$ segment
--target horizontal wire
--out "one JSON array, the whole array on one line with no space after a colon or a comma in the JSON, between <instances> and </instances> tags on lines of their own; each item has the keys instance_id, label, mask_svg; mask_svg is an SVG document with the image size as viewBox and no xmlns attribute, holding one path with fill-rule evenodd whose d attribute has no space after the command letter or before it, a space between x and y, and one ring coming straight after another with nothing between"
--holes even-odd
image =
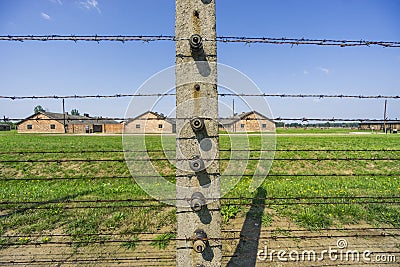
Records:
<instances>
[{"instance_id":1,"label":"horizontal wire","mask_svg":"<svg viewBox=\"0 0 400 267\"><path fill-rule=\"evenodd\" d=\"M118 42L141 41L145 42L158 41L176 41L175 36L165 35L2 35L0 37L0 41L17 41L21 42L28 41L75 41L73 42L82 41L91 41L98 42L105 41Z\"/></svg>"},{"instance_id":2,"label":"horizontal wire","mask_svg":"<svg viewBox=\"0 0 400 267\"><path fill-rule=\"evenodd\" d=\"M120 251L106 252L102 251L98 252L97 251L85 252L81 251L83 252L74 251L74 252L73 256L76 257L80 256L89 255L95 256L99 258L104 257L105 255L109 256L111 255L115 256L120 255L128 257L127 253L128 254L133 254L137 255L146 254L147 256L154 255L158 255L161 253L158 251L153 252L147 251L133 251L135 252ZM36 253L30 255L45 257L54 256L66 256L66 255L65 251L64 253ZM163 250L164 255L174 254L177 252L174 250ZM109 244L105 244L103 248L107 245L107 248L111 248L120 247L120 245ZM15 258L19 256L22 257L26 256L26 254L20 253L22 254L13 253L12 257ZM379 246L375 246L375 248L380 248ZM45 243L41 246L46 245Z\"/></svg>"},{"instance_id":3,"label":"horizontal wire","mask_svg":"<svg viewBox=\"0 0 400 267\"><path fill-rule=\"evenodd\" d=\"M117 252L114 251L111 253L104 252L100 254L96 254L96 252L87 252L87 255L97 255L98 258L104 257L106 255L122 255L128 257L127 253L128 254L141 255L137 257L140 257L144 254L148 254L147 256L157 255L161 252L139 251L135 251L127 252L125 251ZM65 253L35 253L34 256L51 256L49 255L61 256L65 255ZM266 236L262 236L261 240L262 239L270 238L274 241L277 241L279 239L290 238L290 236L276 236L270 237ZM114 243L102 244L103 248L105 247L110 248L120 247L120 245L116 244L117 242ZM323 235L321 236L310 236L314 239L331 239L330 235ZM312 248L321 249L321 247L317 244L313 245L302 245L301 248ZM163 250L163 255L168 255L173 254L177 252L173 250ZM389 248L381 245L375 245L371 248L378 249L387 249ZM292 238L306 240L305 236L291 236ZM366 248L362 243L358 245L352 246L352 248ZM74 252L74 256L85 255L85 252ZM381 237L378 233L377 235L372 236L378 238L383 237L387 237L383 233ZM40 246L50 245L50 246L55 244L42 243ZM24 256L27 254L13 254L13 256ZM298 248L300 247L294 246L286 246L286 248ZM225 255L228 251L223 248L223 252ZM399 254L400 251L394 251L391 253ZM353 235L347 237L354 238L358 237ZM227 241L235 241L234 238ZM272 249L276 246L268 247ZM240 239L240 237L236 238L236 239ZM390 243L394 245L396 243ZM391 247L392 250L395 247ZM373 251L376 253L377 251ZM23 244L20 245L23 246Z\"/></svg>"},{"instance_id":4,"label":"horizontal wire","mask_svg":"<svg viewBox=\"0 0 400 267\"><path fill-rule=\"evenodd\" d=\"M306 196L302 197L273 197L259 198L243 197L219 198L222 200L253 200L257 201L266 200L296 200L323 199L394 199L392 198L400 199L400 196L307 196L309 197Z\"/></svg>"},{"instance_id":5,"label":"horizontal wire","mask_svg":"<svg viewBox=\"0 0 400 267\"><path fill-rule=\"evenodd\" d=\"M125 258L113 258L113 262L115 262L115 265L111 265L110 266L111 262L108 262L107 267L119 267L128 266L124 264L127 260L129 263L128 267L158 267L161 265L158 263L164 263L166 267L170 266L173 267L176 265L172 263L176 261L176 259L162 260L135 260L135 262L131 262L134 260L130 260ZM24 261L13 260L9 262L0 262L0 266L4 263L8 264L12 263L12 266L19 266L17 265L26 266L42 266L47 267L49 266L49 262L43 262L39 260L34 262ZM53 263L72 263L76 264L80 262L79 261L75 261L62 259L51 261ZM100 262L101 264L101 260L96 260L96 262ZM155 261L158 264L154 264Z\"/></svg>"},{"instance_id":6,"label":"horizontal wire","mask_svg":"<svg viewBox=\"0 0 400 267\"><path fill-rule=\"evenodd\" d=\"M400 42L366 41L326 40L300 39L274 38L257 38L235 37L218 37L217 41L224 42L260 43L302 45L304 44L325 45L330 46L335 45L343 47L348 46L367 46L376 45L386 47L400 47ZM149 36L145 37L141 36L124 36L126 37L118 36L90 36L85 39L80 39L72 36L67 40L78 41L97 41L95 42L104 41L118 41L122 42L129 41L143 41L147 42L151 41L166 40L176 41L174 36ZM130 261L139 261L138 257L128 258L101 258L83 259L62 261L65 263L87 262L92 261L113 261L117 260ZM338 95L334 96L325 96L317 95L303 96L299 95L295 96L290 96L274 95L281 97L316 97L321 98L325 97L348 98L391 98L398 99L400 96L367 96L363 97L359 96L342 96ZM38 40L42 41L57 40L66 40L59 36L53 36L51 38L45 37L47 38L36 39L31 36L25 36L26 40ZM145 257L141 260L161 260L159 259L175 260L175 256L169 257L162 257ZM29 263L45 263L56 262L53 260L43 261L32 260L24 262L20 264ZM371 237L382 237L383 234L377 235L362 235L356 234L354 237L366 236ZM328 120L326 119L312 119L302 118L301 121L305 121ZM8 37L8 41L25 41L20 38L15 40ZM343 119L336 119L327 119L330 121L343 121ZM396 234L387 234L383 236L400 236ZM234 239L240 239L253 240L247 238L240 237ZM231 239L225 239L220 238L212 240L233 240ZM153 240L139 240L145 242L155 241ZM16 261L8 261L7 263L19 263ZM280 120L289 120L289 119L277 118ZM358 119L354 120L350 121L362 121ZM301 120L299 119L290 119L291 120ZM364 121L373 121L371 120L361 120ZM349 158L345 158L344 160L349 160ZM257 95L260 96L268 96L266 95ZM310 237L304 236L305 239ZM335 237L342 237L344 236L334 236ZM222 94L223 96L227 96L226 94ZM114 96L118 98L122 96ZM367 197L371 199L375 197ZM331 235L328 237L332 238L333 236ZM20 243L16 243L17 245L21 245ZM36 243L41 245L44 243ZM178 239L170 239L173 240L180 240ZM65 244L72 244L69 242ZM166 93L161 95L167 95ZM293 160L299 160L298 158ZM387 160L393 160L392 158ZM345 237L349 237L347 234ZM397 251L392 253L398 253Z\"/></svg>"},{"instance_id":7,"label":"horizontal wire","mask_svg":"<svg viewBox=\"0 0 400 267\"><path fill-rule=\"evenodd\" d=\"M97 252L74 252L74 256L87 255L93 255L98 257L99 258L104 257L104 255L108 255L108 256L112 255L115 256L120 255L128 257L127 253L132 253L133 252L128 252L120 251L121 252L104 253L100 254ZM34 253L34 256L60 256L65 256L65 253ZM151 255L155 254L157 255L161 252L139 251L134 251L133 253L136 255L146 254ZM321 247L316 244L314 245L302 245L301 248L303 249L308 248L321 249ZM163 254L166 255L174 254L177 252L174 250L163 250ZM386 246L382 245L374 245L373 247L374 249L378 249L387 248ZM352 245L353 250L354 249L361 248L366 248L362 244L360 245ZM286 246L286 249L295 248L299 249L299 247L295 245L293 246ZM26 254L14 254L11 256L26 256ZM106 246L111 248L116 247L114 244L109 244ZM281 248L279 247L273 247L269 246L269 249ZM223 253L226 254L227 250L223 248ZM398 252L395 253L400 253L400 251ZM320 238L324 238L326 237L322 237Z\"/></svg>"},{"instance_id":8,"label":"horizontal wire","mask_svg":"<svg viewBox=\"0 0 400 267\"><path fill-rule=\"evenodd\" d=\"M343 122L376 122L383 123L382 119L355 118L311 118L301 117L303 118L296 117L292 118L286 117L278 117L274 118L269 118L269 120L276 121L300 121L304 122L313 121ZM117 117L97 117L95 118L66 118L66 122L74 121L78 121L82 122L87 121L103 121L108 120L125 121L129 121L133 118ZM172 119L177 120L190 120L194 117L178 118L171 118L163 117L161 118L140 118L134 119L139 121L166 120ZM35 118L33 119L28 119L31 121L54 121L54 118ZM238 119L238 121L242 120L243 121L260 121L260 118L244 118L242 119ZM6 118L5 121L19 121L26 120L26 118ZM400 119L388 119L384 121L395 122L400 123ZM130 131L125 131L124 134L130 134ZM61 118L56 120L62 121L63 119ZM212 120L209 118L202 118L207 119Z\"/></svg>"},{"instance_id":9,"label":"horizontal wire","mask_svg":"<svg viewBox=\"0 0 400 267\"><path fill-rule=\"evenodd\" d=\"M177 94L173 93L156 93L152 94L124 94L102 95L99 94L95 95L68 95L60 96L56 95L36 96L0 96L0 99L23 100L21 99L74 99L95 98L114 98L135 97L153 97L170 96L174 96Z\"/></svg>"},{"instance_id":10,"label":"horizontal wire","mask_svg":"<svg viewBox=\"0 0 400 267\"><path fill-rule=\"evenodd\" d=\"M253 43L271 44L280 45L306 45L329 46L349 47L362 46L368 47L373 46L389 47L394 48L400 47L400 42L396 41L379 41L357 40L318 39L293 38L253 37L222 36L218 36L214 39L209 39L205 38L204 41L208 42L239 43L244 43L248 44ZM81 41L87 41L100 42L105 41L126 43L124 42L139 41L145 42L162 41L182 41L189 40L189 38L176 38L175 36L161 35L83 35L0 35L0 41L16 41L20 42L29 41L72 41L76 42Z\"/></svg>"},{"instance_id":11,"label":"horizontal wire","mask_svg":"<svg viewBox=\"0 0 400 267\"><path fill-rule=\"evenodd\" d=\"M211 201L215 200L228 201L251 201L255 202L266 201L278 201L295 200L299 201L304 200L361 200L359 199L368 200L390 200L399 199L400 201L400 196L306 196L302 197L298 196L299 197L272 197L262 198L240 197L212 198L205 198L205 200L209 200ZM190 201L190 198L183 198L153 199L142 199L139 198L135 199L107 199L85 200L75 200L69 199L65 200L31 201L1 201L0 205L24 205L28 204L33 205L68 204L79 203L91 204L98 203L116 203L139 202L144 203L153 202L157 202L158 206L165 206L160 202L173 201L171 200L184 201ZM231 205L242 204L240 203L235 202L231 203L226 203L226 205ZM138 205L138 207L144 207L144 205ZM304 202L300 202L300 204L304 204ZM252 204L259 204L257 203L249 203ZM311 204L316 202L310 202ZM340 203L339 201L334 203ZM246 205L248 203L242 203ZM121 207L120 205L115 207Z\"/></svg>"},{"instance_id":12,"label":"horizontal wire","mask_svg":"<svg viewBox=\"0 0 400 267\"><path fill-rule=\"evenodd\" d=\"M387 198L390 200L374 200L358 201L352 200L348 202L340 201L324 201L302 202L298 201L286 202L267 202L259 204L257 203L241 203L235 202L225 203L221 203L221 206L245 206L262 207L266 205L277 206L311 205L361 205L378 204L382 204L399 205L400 201L399 198ZM43 203L38 205L42 205L44 206L15 207L25 210L36 210L59 209L67 210L84 209L106 209L139 208L147 208L164 207L165 205L161 203L152 204L134 205L117 205L83 206L60 206L56 207L48 206L43 205L58 204L56 203ZM17 205L23 205L22 203Z\"/></svg>"},{"instance_id":13,"label":"horizontal wire","mask_svg":"<svg viewBox=\"0 0 400 267\"><path fill-rule=\"evenodd\" d=\"M159 261L157 257L111 257L109 258L101 257L90 259L59 259L55 260L51 259L48 260L44 259L18 260L0 261L0 264L7 264L12 263L13 265L20 264L24 264L26 267L26 264L33 265L55 263L72 264L94 262L108 262L106 263L115 262L118 264L114 266L119 266L125 262L129 262L130 264L129 266L135 267L136 266L140 267L145 266L160 266L159 264L153 265L143 265L146 261L150 263L156 262L159 263L166 263L171 262L176 260L176 255L172 255L168 257L159 257ZM247 252L249 253L244 253L229 255L222 255L222 258L226 259L230 259L230 258L238 260L243 259L248 259L254 256L254 252ZM337 263L332 264L328 264L325 262L332 262L328 258L319 263L322 265L316 265L314 262L312 266L327 266L331 267L335 266L339 266ZM374 254L390 255L391 254L397 254L400 252L394 251L373 251ZM340 266L356 266L356 265L363 261L355 261L355 260L350 263L340 263ZM391 265L396 264L396 262L388 261L384 262L379 262L379 266L384 265ZM278 258L278 254L273 256L273 261ZM131 265L131 264L140 263L142 265ZM289 263L295 261L288 261ZM277 247L277 252L279 249ZM265 262L269 262L268 260ZM175 264L171 266L175 266Z\"/></svg>"},{"instance_id":14,"label":"horizontal wire","mask_svg":"<svg viewBox=\"0 0 400 267\"><path fill-rule=\"evenodd\" d=\"M158 232L145 232L133 231L135 232L123 233L80 233L79 236L119 236L142 235L158 235L176 233L176 231ZM393 230L400 231L400 227L355 227L351 228L324 228L318 229L319 232L324 231L338 231L342 232L349 231L363 231L382 230L386 231ZM70 237L75 236L72 234L32 234L28 235L1 235L2 238L23 238L27 237L29 238L42 237ZM286 229L281 228L277 229L272 229L268 230L264 229L260 231L260 229L254 229L254 231L259 231L262 233L290 232L307 232L311 234L317 233L306 229L292 229L288 228ZM222 233L230 233L234 232L238 233L242 231L242 229L231 229L227 230L221 230Z\"/></svg>"},{"instance_id":15,"label":"horizontal wire","mask_svg":"<svg viewBox=\"0 0 400 267\"><path fill-rule=\"evenodd\" d=\"M173 162L180 161L190 161L193 159L183 159L157 158L151 159L153 158L138 159L133 158L129 159L26 159L0 160L0 163L55 163L78 162L131 162L135 161L139 162L154 161L169 161ZM400 158L379 158L375 157L369 158L357 158L353 157L333 158L320 158L315 158L230 158L208 159L201 159L204 161L399 161Z\"/></svg>"},{"instance_id":16,"label":"horizontal wire","mask_svg":"<svg viewBox=\"0 0 400 267\"><path fill-rule=\"evenodd\" d=\"M359 205L374 204L382 204L399 205L400 201L353 201L349 202L331 201L321 201L317 202L290 202L268 203L264 203L260 204L252 203L242 203L224 204L221 205L229 205L248 206L263 207L264 205L281 206L303 205L338 205L342 204L344 205L355 204Z\"/></svg>"},{"instance_id":17,"label":"horizontal wire","mask_svg":"<svg viewBox=\"0 0 400 267\"><path fill-rule=\"evenodd\" d=\"M228 96L245 97L266 97L289 98L317 98L321 99L326 98L338 98L342 99L346 98L363 99L400 99L400 95L357 95L335 94L276 94L258 93L254 94L242 93L220 93L217 95L224 97ZM99 94L93 95L49 95L27 96L10 96L0 95L0 99L20 100L29 99L74 99L97 98L97 99L104 98L113 98L136 97L154 97L171 96L175 96L175 93L167 93L137 94L127 94L115 94L103 95Z\"/></svg>"},{"instance_id":18,"label":"horizontal wire","mask_svg":"<svg viewBox=\"0 0 400 267\"><path fill-rule=\"evenodd\" d=\"M279 177L395 177L400 176L400 173L347 173L343 174L339 173L335 173L321 174L315 173L313 174L268 174L264 175L250 174L221 174L222 177ZM92 180L119 179L158 178L162 177L165 178L176 178L176 175L160 175L158 176L154 175L128 176L98 176L100 177L92 176L64 177L0 177L0 181L41 181L64 180Z\"/></svg>"},{"instance_id":19,"label":"horizontal wire","mask_svg":"<svg viewBox=\"0 0 400 267\"><path fill-rule=\"evenodd\" d=\"M337 263L331 264L325 264L321 263L321 265L313 265L313 267L319 267L317 266L326 267L337 267L338 265ZM382 262L384 261L380 261L379 264L379 266L389 265L394 266L392 265L396 263L394 262L388 261ZM340 263L340 266L358 266L354 263ZM376 253L385 254L386 252L382 251L384 252L373 252Z\"/></svg>"},{"instance_id":20,"label":"horizontal wire","mask_svg":"<svg viewBox=\"0 0 400 267\"><path fill-rule=\"evenodd\" d=\"M23 151L0 151L0 155L17 154L75 154L98 153L141 153L172 152L176 152L176 150L168 149L130 150L129 149L125 150L67 150L51 151L47 150ZM329 153L340 152L400 152L400 149L388 149L384 148L382 149L219 149L220 152L325 152Z\"/></svg>"},{"instance_id":21,"label":"horizontal wire","mask_svg":"<svg viewBox=\"0 0 400 267\"><path fill-rule=\"evenodd\" d=\"M245 207L249 206L256 207L264 207L265 205L278 206L287 206L304 205L308 206L317 205L359 205L382 204L399 205L400 201L387 201L383 200L375 201L354 201L349 202L331 201L307 202L271 202L259 204L251 203L222 203L221 206L241 206ZM40 206L22 207L19 208L25 211L26 210L45 210L57 208L58 209L66 210L89 209L107 209L138 208L148 208L163 207L162 203L159 205L151 204L153 205L144 204L142 205L120 205L116 206L112 205L94 206L68 206L48 207ZM48 205L47 203L42 205Z\"/></svg>"},{"instance_id":22,"label":"horizontal wire","mask_svg":"<svg viewBox=\"0 0 400 267\"><path fill-rule=\"evenodd\" d=\"M400 233L375 233L377 234L369 233L358 233L354 234L334 234L311 236L304 235L300 236L292 236L284 235L271 237L267 236L261 236L257 238L246 237L242 235L235 237L209 237L202 240L209 241L224 241L233 240L254 241L270 239L291 239L295 238L304 239L309 238L309 239L332 238L347 238L352 237L356 238L365 237L376 238L395 237L399 237ZM98 244L115 243L119 243L132 242L132 239L123 239L119 240L94 240L72 241L49 241L45 244L71 245L82 244ZM194 240L194 238L171 238L167 240L174 241L184 241L189 242ZM35 246L44 245L44 242L29 242L22 245L26 246ZM138 239L134 241L140 243L154 242L154 239ZM21 243L15 242L11 242L6 245L12 246L15 245L21 246Z\"/></svg>"},{"instance_id":23,"label":"horizontal wire","mask_svg":"<svg viewBox=\"0 0 400 267\"><path fill-rule=\"evenodd\" d=\"M369 47L371 46L394 47L400 47L400 42L396 41L378 41L356 40L346 40L324 39L317 39L295 38L290 38L256 37L245 37L219 36L215 39L219 42L224 42L231 43L229 42L240 43L247 43L245 44L256 43L270 44L283 45L288 44L293 46L296 45L307 45L330 46L348 47L361 46L365 46ZM213 41L212 39L208 41Z\"/></svg>"},{"instance_id":24,"label":"horizontal wire","mask_svg":"<svg viewBox=\"0 0 400 267\"><path fill-rule=\"evenodd\" d=\"M335 231L343 232L350 231L365 231L382 230L387 231L389 230L400 231L400 227L354 227L352 228L319 228L318 231L319 232L328 231L326 232ZM276 228L278 229L273 229L267 230L265 229L260 231L262 233L267 232L271 233L282 232L291 232L289 233L298 232L307 232L311 234L316 233L318 233L307 229L302 229L280 228ZM231 229L227 230L222 230L222 233L238 233L242 232L242 229ZM259 230L260 229L256 229L252 230L246 230L246 232L259 231Z\"/></svg>"},{"instance_id":25,"label":"horizontal wire","mask_svg":"<svg viewBox=\"0 0 400 267\"><path fill-rule=\"evenodd\" d=\"M92 262L95 263L107 262L108 263L116 263L116 265L111 265L107 264L107 266L127 266L125 265L120 265L128 262L130 267L148 267L157 266L155 267L163 266L158 263L171 263L165 266L174 266L176 265L169 265L176 260L176 256L164 257L159 257L124 257L126 258L116 257L106 258L102 257L89 259L49 259L47 260L43 259L21 260L0 261L0 265L5 264L19 265L28 266L49 266L50 263L54 264L59 263L63 265L78 264L87 264ZM152 265L144 264L147 262L151 263L156 262L159 264Z\"/></svg>"},{"instance_id":26,"label":"horizontal wire","mask_svg":"<svg viewBox=\"0 0 400 267\"><path fill-rule=\"evenodd\" d=\"M223 97L227 96L250 97L268 97L291 98L317 98L321 99L326 98L345 98L366 99L400 99L400 95L356 95L334 94L274 94L260 93L256 94L240 93L219 93L218 95Z\"/></svg>"}]
</instances>

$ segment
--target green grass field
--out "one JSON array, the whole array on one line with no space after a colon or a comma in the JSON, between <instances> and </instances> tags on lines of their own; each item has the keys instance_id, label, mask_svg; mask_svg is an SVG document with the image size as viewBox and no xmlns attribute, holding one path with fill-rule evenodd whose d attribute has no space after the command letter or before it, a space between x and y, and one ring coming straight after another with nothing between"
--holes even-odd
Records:
<instances>
[{"instance_id":1,"label":"green grass field","mask_svg":"<svg viewBox=\"0 0 400 267\"><path fill-rule=\"evenodd\" d=\"M38 135L9 133L0 133L0 190L0 246L4 248L10 242L28 243L33 240L18 239L12 240L2 237L12 234L38 234L37 242L47 243L52 232L67 234L80 245L109 238L96 235L105 232L125 235L134 240L121 246L134 248L138 232L162 230L171 232L170 237L174 237L175 221L175 208L156 202L134 202L135 207L130 207L132 201L114 202L88 202L84 201L105 200L149 199L149 197L130 176L122 150L121 136ZM400 158L400 151L355 151L351 152L333 151L276 151L275 158L269 175L262 185L265 198L293 198L293 200L266 200L266 207L302 227L310 229L317 229L364 222L373 225L400 227L400 211L398 203L386 204L360 204L351 197L364 196L371 197L378 202L385 196L394 203L400 195L399 160L317 160L325 158ZM341 131L339 135L277 135L277 150L316 149L320 150L399 149L400 135L351 135ZM250 177L244 177L226 197L245 198L239 201L223 200L222 214L226 225L235 217L244 216L249 207L241 205L251 203L254 196L261 191L249 192ZM164 175L174 175L175 169L167 163L154 161ZM150 149L160 149L160 138L156 136L147 136L146 141ZM259 149L260 136L250 135L250 148ZM333 197L334 203L309 205L310 201L332 201L325 199L313 199L313 197ZM220 139L220 147L225 150L231 147L228 136L222 135ZM262 221L269 225L274 224L268 214L260 211L253 216L263 216ZM79 161L65 162L64 159L84 160L113 159L118 161ZM154 242L155 246L164 247L164 237L160 236ZM249 162L245 173L253 173L255 166L253 162ZM11 151L19 152L63 152L59 153L26 153L4 154ZM313 174L336 174L336 176L298 176ZM154 159L163 157L163 153L152 153ZM221 152L221 157L229 157L229 151ZM29 162L29 160L47 160L51 162ZM3 162L9 160L22 160L28 162ZM121 152L87 152L96 150ZM256 150L249 157L259 156ZM308 158L311 160L283 160ZM221 163L222 170L227 166Z\"/></svg>"}]
</instances>

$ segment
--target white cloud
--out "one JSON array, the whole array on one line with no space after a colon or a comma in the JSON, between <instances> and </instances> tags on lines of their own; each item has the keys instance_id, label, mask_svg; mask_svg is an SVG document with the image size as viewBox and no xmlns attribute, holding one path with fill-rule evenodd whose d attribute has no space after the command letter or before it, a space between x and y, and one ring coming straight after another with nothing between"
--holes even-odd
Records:
<instances>
[{"instance_id":1,"label":"white cloud","mask_svg":"<svg viewBox=\"0 0 400 267\"><path fill-rule=\"evenodd\" d=\"M330 70L326 68L321 67L318 69L326 74L329 74L330 72Z\"/></svg>"},{"instance_id":2,"label":"white cloud","mask_svg":"<svg viewBox=\"0 0 400 267\"><path fill-rule=\"evenodd\" d=\"M63 4L62 1L63 0L49 0L50 2L55 3L61 5Z\"/></svg>"},{"instance_id":3,"label":"white cloud","mask_svg":"<svg viewBox=\"0 0 400 267\"><path fill-rule=\"evenodd\" d=\"M47 14L43 12L40 13L42 14L40 14L43 19L47 20L51 20L51 17Z\"/></svg>"},{"instance_id":4,"label":"white cloud","mask_svg":"<svg viewBox=\"0 0 400 267\"><path fill-rule=\"evenodd\" d=\"M92 9L92 8L97 10L100 14L101 12L101 11L99 7L98 8L99 4L97 0L87 0L85 1L81 1L80 4L87 9Z\"/></svg>"}]
</instances>

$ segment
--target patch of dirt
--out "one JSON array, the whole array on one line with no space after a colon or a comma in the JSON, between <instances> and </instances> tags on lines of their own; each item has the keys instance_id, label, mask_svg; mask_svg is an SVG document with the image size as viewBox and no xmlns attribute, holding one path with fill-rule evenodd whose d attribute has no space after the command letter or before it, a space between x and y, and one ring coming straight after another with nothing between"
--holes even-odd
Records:
<instances>
[{"instance_id":1,"label":"patch of dirt","mask_svg":"<svg viewBox=\"0 0 400 267\"><path fill-rule=\"evenodd\" d=\"M263 211L272 214L273 220L271 226L263 226L261 218L256 218L246 214L230 221L229 224L223 225L222 236L230 240L223 240L223 266L235 267L266 266L339 266L346 265L359 266L363 265L374 266L399 266L400 260L400 231L388 228L384 229L372 226L365 223L354 225L337 226L337 229L310 231L299 227L287 218L277 217L272 210L267 209ZM85 246L77 247L67 244L71 241L70 237L61 236L51 238L48 244L34 245L21 245L0 249L0 265L11 266L15 265L22 266L138 266L175 266L175 241L171 242L165 250L161 250L149 245L155 235L143 234L138 236L140 241L135 243L135 249L120 245L122 240L129 240L130 236L111 236L107 242ZM388 262L382 263L365 261L362 257L364 251L370 251L369 258L376 260L378 256L395 256L396 262ZM61 228L43 234L31 242L38 242L47 236L66 234ZM359 251L360 261L353 260L352 255L346 256L347 251ZM165 232L171 230L171 226L166 226L158 231ZM338 253L330 255L326 252L321 254L325 250ZM294 260L297 256L297 261L289 260L289 252ZM315 259L312 253L309 260L308 257L311 251L315 252ZM278 253L282 253L280 257L288 261L279 260ZM258 259L257 253L263 251ZM341 250L338 245L344 246Z\"/></svg>"},{"instance_id":2,"label":"patch of dirt","mask_svg":"<svg viewBox=\"0 0 400 267\"><path fill-rule=\"evenodd\" d=\"M344 265L357 266L365 265L372 266L399 266L400 260L400 230L396 229L378 227L363 223L355 225L343 225L320 231L312 231L299 227L287 218L273 216L272 226L260 226L260 219L245 217L239 218L224 227L224 236L238 238L237 240L224 242L224 255L234 256L224 260L223 266L291 266L340 266ZM377 261L386 257L386 262L377 262ZM270 210L266 210L270 214L274 212ZM363 259L364 252L366 253Z\"/></svg>"}]
</instances>

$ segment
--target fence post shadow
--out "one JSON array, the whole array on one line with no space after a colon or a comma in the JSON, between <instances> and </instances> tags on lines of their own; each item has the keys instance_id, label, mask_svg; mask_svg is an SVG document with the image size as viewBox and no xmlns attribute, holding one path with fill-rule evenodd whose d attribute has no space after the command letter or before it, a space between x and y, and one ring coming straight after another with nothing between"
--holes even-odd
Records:
<instances>
[{"instance_id":1,"label":"fence post shadow","mask_svg":"<svg viewBox=\"0 0 400 267\"><path fill-rule=\"evenodd\" d=\"M16 209L12 211L0 215L0 219L4 219L12 216L16 214L22 214L29 210L34 209L40 206L50 204L56 204L66 202L68 203L68 200L70 200L80 196L84 196L90 193L91 191L89 190L85 190L85 191L71 195L66 195L68 196L61 197L46 201L41 201L34 204L29 205L28 207L24 207Z\"/></svg>"},{"instance_id":2,"label":"fence post shadow","mask_svg":"<svg viewBox=\"0 0 400 267\"><path fill-rule=\"evenodd\" d=\"M265 205L266 189L259 187L255 196L252 201L251 209L246 213L246 217L241 230L240 235L240 239L238 244L232 257L229 261L226 266L229 267L249 267L256 266L259 241L261 231L262 223L262 217L265 209Z\"/></svg>"}]
</instances>

